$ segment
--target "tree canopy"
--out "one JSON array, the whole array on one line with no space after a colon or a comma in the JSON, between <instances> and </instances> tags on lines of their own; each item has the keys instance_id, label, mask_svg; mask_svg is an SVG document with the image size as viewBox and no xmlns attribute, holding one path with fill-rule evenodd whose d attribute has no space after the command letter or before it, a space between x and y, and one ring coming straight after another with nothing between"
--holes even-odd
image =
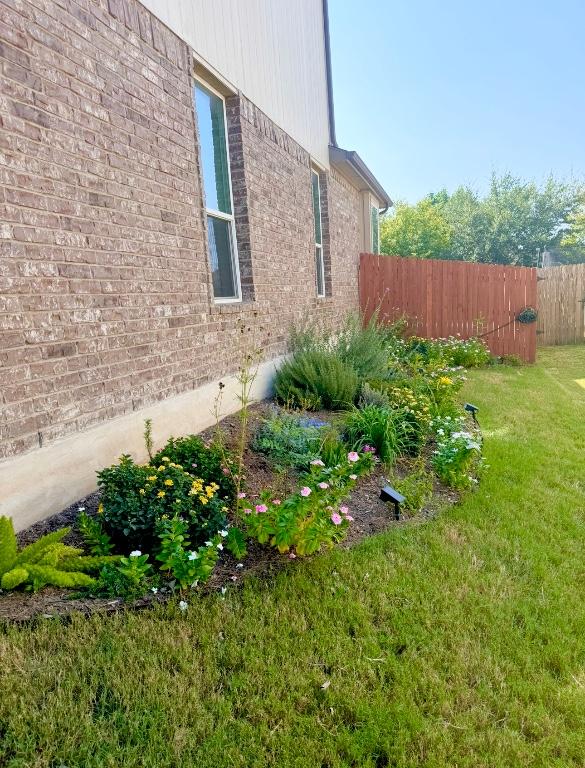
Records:
<instances>
[{"instance_id":1,"label":"tree canopy","mask_svg":"<svg viewBox=\"0 0 585 768\"><path fill-rule=\"evenodd\" d=\"M583 186L573 182L558 181L551 176L543 185L523 181L508 173L498 176L493 173L488 192L483 197L468 186L461 186L450 195L445 189L429 195L414 205L399 203L394 212L386 216L381 223L381 251L388 254L414 256L421 258L446 258L476 262L536 266L542 251L554 249L556 254L568 261L575 261L582 249L581 261L585 261L585 199Z\"/></svg>"}]
</instances>

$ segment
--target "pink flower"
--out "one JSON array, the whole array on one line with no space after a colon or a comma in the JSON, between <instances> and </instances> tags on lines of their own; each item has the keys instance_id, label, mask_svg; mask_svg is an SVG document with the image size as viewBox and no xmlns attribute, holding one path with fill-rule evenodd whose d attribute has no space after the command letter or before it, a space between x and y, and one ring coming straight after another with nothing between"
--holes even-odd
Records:
<instances>
[{"instance_id":1,"label":"pink flower","mask_svg":"<svg viewBox=\"0 0 585 768\"><path fill-rule=\"evenodd\" d=\"M229 469L227 467L223 467L222 470L222 471L224 475L228 475L229 473Z\"/></svg>"},{"instance_id":2,"label":"pink flower","mask_svg":"<svg viewBox=\"0 0 585 768\"><path fill-rule=\"evenodd\" d=\"M296 554L294 552L290 552L288 556L290 560L291 559L296 559Z\"/></svg>"},{"instance_id":3,"label":"pink flower","mask_svg":"<svg viewBox=\"0 0 585 768\"><path fill-rule=\"evenodd\" d=\"M246 498L246 493L242 492L241 492L239 493L238 494L238 499L242 499Z\"/></svg>"},{"instance_id":4,"label":"pink flower","mask_svg":"<svg viewBox=\"0 0 585 768\"><path fill-rule=\"evenodd\" d=\"M357 481L357 475L353 474L350 474L349 476L351 480L355 481L356 479Z\"/></svg>"},{"instance_id":5,"label":"pink flower","mask_svg":"<svg viewBox=\"0 0 585 768\"><path fill-rule=\"evenodd\" d=\"M363 448L364 453L375 453L376 451L375 447L369 445L365 445Z\"/></svg>"},{"instance_id":6,"label":"pink flower","mask_svg":"<svg viewBox=\"0 0 585 768\"><path fill-rule=\"evenodd\" d=\"M252 510L249 508L247 508L243 510L244 514L248 514L247 515L251 514Z\"/></svg>"},{"instance_id":7,"label":"pink flower","mask_svg":"<svg viewBox=\"0 0 585 768\"><path fill-rule=\"evenodd\" d=\"M310 462L311 465L316 466L325 466L323 461L320 459L315 459Z\"/></svg>"},{"instance_id":8,"label":"pink flower","mask_svg":"<svg viewBox=\"0 0 585 768\"><path fill-rule=\"evenodd\" d=\"M347 515L349 512L349 508L346 506L344 505L340 507L340 511L343 515Z\"/></svg>"},{"instance_id":9,"label":"pink flower","mask_svg":"<svg viewBox=\"0 0 585 768\"><path fill-rule=\"evenodd\" d=\"M359 460L359 456L357 452L353 451L352 451L348 453L347 458L349 462L356 462Z\"/></svg>"},{"instance_id":10,"label":"pink flower","mask_svg":"<svg viewBox=\"0 0 585 768\"><path fill-rule=\"evenodd\" d=\"M354 519L351 515L347 514L346 516L345 514L345 519L349 522L353 522L354 520Z\"/></svg>"},{"instance_id":11,"label":"pink flower","mask_svg":"<svg viewBox=\"0 0 585 768\"><path fill-rule=\"evenodd\" d=\"M341 524L342 522L342 518L338 513L334 512L331 516L331 520L336 526Z\"/></svg>"},{"instance_id":12,"label":"pink flower","mask_svg":"<svg viewBox=\"0 0 585 768\"><path fill-rule=\"evenodd\" d=\"M324 490L328 488L329 487L328 483L324 482L320 482L318 485L319 488Z\"/></svg>"},{"instance_id":13,"label":"pink flower","mask_svg":"<svg viewBox=\"0 0 585 768\"><path fill-rule=\"evenodd\" d=\"M256 513L263 513L267 511L267 506L264 504L258 504L260 505L256 505L255 508Z\"/></svg>"},{"instance_id":14,"label":"pink flower","mask_svg":"<svg viewBox=\"0 0 585 768\"><path fill-rule=\"evenodd\" d=\"M279 499L273 499L272 502L273 505L279 505L281 504L281 500Z\"/></svg>"},{"instance_id":15,"label":"pink flower","mask_svg":"<svg viewBox=\"0 0 585 768\"><path fill-rule=\"evenodd\" d=\"M237 580L237 576L233 575L229 578L234 582L238 581Z\"/></svg>"},{"instance_id":16,"label":"pink flower","mask_svg":"<svg viewBox=\"0 0 585 768\"><path fill-rule=\"evenodd\" d=\"M311 494L311 490L309 487L305 486L306 487L301 488L300 492L301 496L306 497L307 497Z\"/></svg>"}]
</instances>

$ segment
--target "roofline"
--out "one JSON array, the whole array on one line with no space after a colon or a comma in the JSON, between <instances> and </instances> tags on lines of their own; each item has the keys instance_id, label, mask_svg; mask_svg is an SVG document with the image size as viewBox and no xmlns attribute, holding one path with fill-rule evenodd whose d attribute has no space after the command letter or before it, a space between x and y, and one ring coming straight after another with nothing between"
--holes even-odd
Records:
<instances>
[{"instance_id":1,"label":"roofline","mask_svg":"<svg viewBox=\"0 0 585 768\"><path fill-rule=\"evenodd\" d=\"M324 35L327 90L329 125L329 141L332 146L337 147L337 143L335 125L335 118L333 94L332 77L331 51L330 38L329 21L328 0L322 0L323 24Z\"/></svg>"},{"instance_id":2,"label":"roofline","mask_svg":"<svg viewBox=\"0 0 585 768\"><path fill-rule=\"evenodd\" d=\"M383 212L387 211L389 207L393 206L393 201L361 158L357 152L345 150L335 145L331 145L329 149L331 162L339 166L349 166L350 172L352 171L363 180L365 187L375 194L384 205Z\"/></svg>"}]
</instances>

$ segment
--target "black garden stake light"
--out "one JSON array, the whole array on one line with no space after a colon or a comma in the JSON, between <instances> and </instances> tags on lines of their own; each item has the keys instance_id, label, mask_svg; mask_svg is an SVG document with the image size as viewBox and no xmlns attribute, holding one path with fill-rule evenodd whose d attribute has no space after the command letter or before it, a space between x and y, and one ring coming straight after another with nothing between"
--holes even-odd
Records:
<instances>
[{"instance_id":1,"label":"black garden stake light","mask_svg":"<svg viewBox=\"0 0 585 768\"><path fill-rule=\"evenodd\" d=\"M391 502L394 504L394 520L400 520L400 504L405 501L405 497L389 485L382 488L380 495L381 500L388 503Z\"/></svg>"},{"instance_id":2,"label":"black garden stake light","mask_svg":"<svg viewBox=\"0 0 585 768\"><path fill-rule=\"evenodd\" d=\"M474 423L478 424L477 416L476 415L479 410L480 409L476 406L470 403L465 403L464 406L464 410L472 415L472 416Z\"/></svg>"}]
</instances>

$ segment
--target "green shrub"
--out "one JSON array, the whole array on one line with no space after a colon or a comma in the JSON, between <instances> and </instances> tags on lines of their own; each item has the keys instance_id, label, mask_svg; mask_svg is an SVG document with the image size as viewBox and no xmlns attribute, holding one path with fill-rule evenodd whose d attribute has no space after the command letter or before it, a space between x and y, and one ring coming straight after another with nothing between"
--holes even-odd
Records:
<instances>
[{"instance_id":1,"label":"green shrub","mask_svg":"<svg viewBox=\"0 0 585 768\"><path fill-rule=\"evenodd\" d=\"M355 450L361 450L368 446L375 448L377 454L384 463L392 463L403 449L402 438L402 427L399 414L393 410L373 405L368 405L361 409L353 408L347 413L344 420L344 437L348 445Z\"/></svg>"},{"instance_id":2,"label":"green shrub","mask_svg":"<svg viewBox=\"0 0 585 768\"><path fill-rule=\"evenodd\" d=\"M154 466L159 466L165 457L170 461L181 466L185 471L202 479L206 484L215 483L219 486L219 496L233 501L235 494L235 486L231 474L224 472L223 454L220 448L214 445L206 445L198 435L189 435L181 438L171 437L162 449L155 454L150 463Z\"/></svg>"},{"instance_id":3,"label":"green shrub","mask_svg":"<svg viewBox=\"0 0 585 768\"><path fill-rule=\"evenodd\" d=\"M158 466L135 464L130 456L122 456L119 463L103 470L98 473L98 485L101 492L100 513L105 532L110 536L119 550L140 549L150 552L155 551L157 546L156 525L160 519L181 514L188 520L190 536L197 543L207 538L225 525L227 508L224 503L217 495L218 485L212 482L206 485L204 480L188 473L179 465L171 461L165 455Z\"/></svg>"},{"instance_id":4,"label":"green shrub","mask_svg":"<svg viewBox=\"0 0 585 768\"><path fill-rule=\"evenodd\" d=\"M320 448L320 457L325 466L332 467L345 462L347 454L347 449L338 432L335 428L331 427L323 430Z\"/></svg>"},{"instance_id":5,"label":"green shrub","mask_svg":"<svg viewBox=\"0 0 585 768\"><path fill-rule=\"evenodd\" d=\"M387 333L379 323L377 313L365 324L359 314L354 313L347 316L339 332L335 337L334 348L341 360L355 371L360 379L381 378L386 376L389 366L389 357L387 345Z\"/></svg>"},{"instance_id":6,"label":"green shrub","mask_svg":"<svg viewBox=\"0 0 585 768\"><path fill-rule=\"evenodd\" d=\"M253 438L252 445L253 449L268 456L278 468L291 467L306 469L311 461L319 455L319 451L324 423L306 419L282 410L273 412L261 425Z\"/></svg>"},{"instance_id":7,"label":"green shrub","mask_svg":"<svg viewBox=\"0 0 585 768\"><path fill-rule=\"evenodd\" d=\"M384 387L377 389L367 382L366 382L361 386L359 401L359 407L363 408L368 405L373 405L384 408L388 408L390 405L390 401L388 396L384 390Z\"/></svg>"},{"instance_id":8,"label":"green shrub","mask_svg":"<svg viewBox=\"0 0 585 768\"><path fill-rule=\"evenodd\" d=\"M466 368L479 367L488 365L491 359L491 355L487 346L482 340L477 338L461 339L453 337L440 340L443 359L446 365L450 367L455 367L462 366Z\"/></svg>"},{"instance_id":9,"label":"green shrub","mask_svg":"<svg viewBox=\"0 0 585 768\"><path fill-rule=\"evenodd\" d=\"M433 413L429 396L413 389L414 379L404 379L399 381L377 381L371 383L372 389L386 396L388 404L386 408L394 412L398 435L398 442L402 452L413 456L418 454L426 442Z\"/></svg>"},{"instance_id":10,"label":"green shrub","mask_svg":"<svg viewBox=\"0 0 585 768\"><path fill-rule=\"evenodd\" d=\"M71 528L64 528L46 535L18 552L16 537L11 518L0 517L0 588L10 590L22 586L35 591L46 585L52 585L60 587L88 587L95 584L95 579L87 575L86 571L96 570L103 564L113 558L92 558L90 563L83 556L83 550L63 544L62 539L70 532Z\"/></svg>"},{"instance_id":11,"label":"green shrub","mask_svg":"<svg viewBox=\"0 0 585 768\"><path fill-rule=\"evenodd\" d=\"M317 408L321 407L334 410L347 407L354 402L358 387L358 377L354 370L341 360L334 352L318 349L307 349L295 352L292 357L286 360L277 372L275 380L275 392L279 401L289 406Z\"/></svg>"},{"instance_id":12,"label":"green shrub","mask_svg":"<svg viewBox=\"0 0 585 768\"><path fill-rule=\"evenodd\" d=\"M106 597L120 597L127 601L137 600L143 596L153 582L153 572L152 567L148 561L148 555L135 550L127 557L120 558L118 562L107 564L101 569L97 583L91 591L93 596Z\"/></svg>"}]
</instances>

